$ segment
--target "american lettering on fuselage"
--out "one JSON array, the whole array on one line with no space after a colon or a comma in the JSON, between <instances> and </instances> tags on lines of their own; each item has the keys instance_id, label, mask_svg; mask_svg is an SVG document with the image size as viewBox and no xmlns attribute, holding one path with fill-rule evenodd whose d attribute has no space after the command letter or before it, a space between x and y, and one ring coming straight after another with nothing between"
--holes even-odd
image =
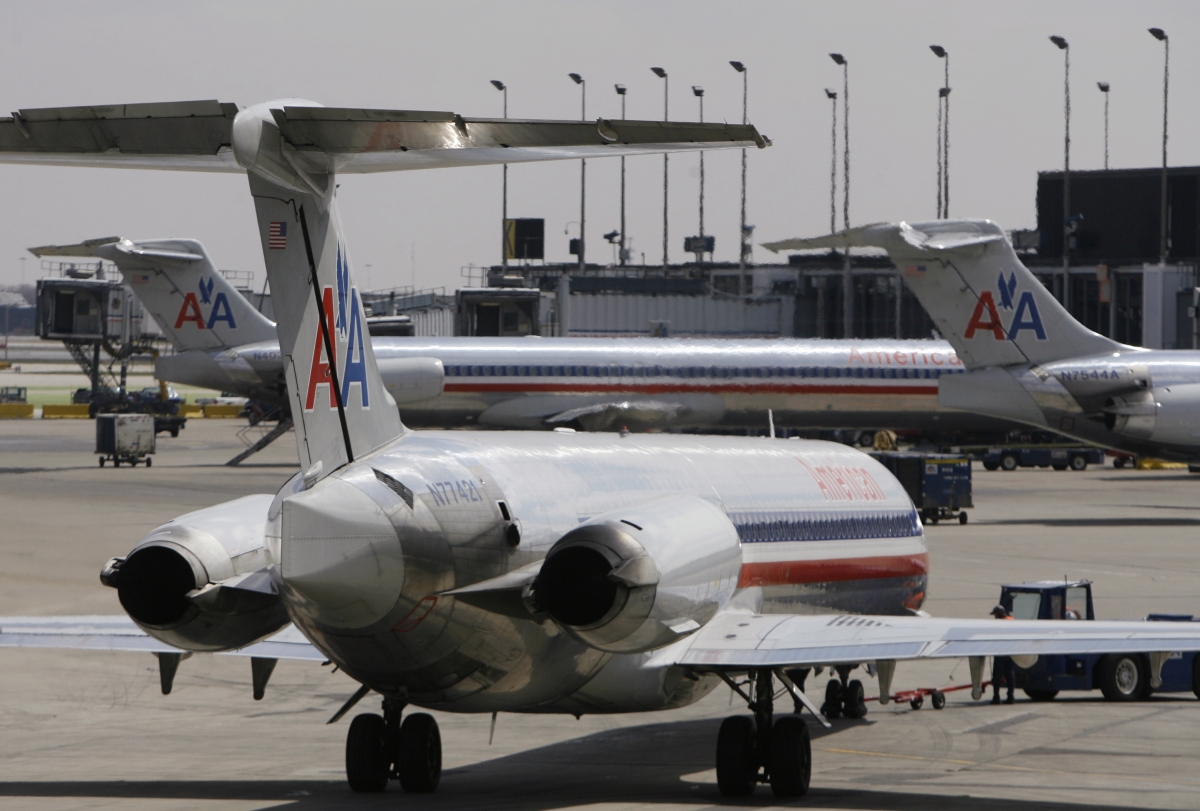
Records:
<instances>
[{"instance_id":1,"label":"american lettering on fuselage","mask_svg":"<svg viewBox=\"0 0 1200 811\"><path fill-rule=\"evenodd\" d=\"M431 791L441 778L441 745L435 719L409 706L464 712L630 713L684 706L727 683L754 714L726 718L716 737L716 774L722 794L745 797L764 781L781 797L805 794L811 773L811 744L801 709L818 711L788 673L818 665L839 666L845 708L861 713L864 686L848 674L861 663L876 662L881 703L888 701L896 660L970 656L976 698L981 690L981 656L1068 652L1200 649L1200 630L1187 623L948 620L920 615L930 561L915 507L897 480L865 454L831 443L736 437L530 432L416 432L401 425L371 343L362 340L362 313L338 216L335 168L347 172L669 151L710 146L767 146L753 127L653 122L533 122L466 119L452 114L328 109L293 99L241 108L212 102L24 112L0 123L0 161L109 162L247 172L271 288L282 304L278 335L302 468L276 495L256 495L190 513L155 529L100 574L140 630L113 618L40 618L0 622L0 644L149 650L158 653L165 692L185 650L250 655L256 696L265 688L272 658L328 659L363 685L342 712L373 690L382 696L382 714L361 713L349 725L345 755L348 782L355 791L381 791L395 778L408 791ZM774 713L776 683L792 696L794 713ZM343 390L338 375L361 360L362 378ZM933 371L896 364L884 381ZM203 257L190 249L158 252L192 264ZM661 365L716 367L688 356ZM841 360L850 347L827 345ZM749 676L753 697L738 682Z\"/></svg>"}]
</instances>

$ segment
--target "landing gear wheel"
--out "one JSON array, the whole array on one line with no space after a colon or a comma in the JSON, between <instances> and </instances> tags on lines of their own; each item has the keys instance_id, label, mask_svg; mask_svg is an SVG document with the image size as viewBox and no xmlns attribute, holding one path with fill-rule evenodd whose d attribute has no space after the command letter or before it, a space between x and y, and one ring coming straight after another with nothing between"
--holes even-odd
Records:
<instances>
[{"instance_id":1,"label":"landing gear wheel","mask_svg":"<svg viewBox=\"0 0 1200 811\"><path fill-rule=\"evenodd\" d=\"M1109 654L1104 656L1096 666L1096 680L1106 700L1123 702L1137 700L1141 695L1143 683L1146 677L1143 666L1138 656L1129 654Z\"/></svg>"},{"instance_id":2,"label":"landing gear wheel","mask_svg":"<svg viewBox=\"0 0 1200 811\"><path fill-rule=\"evenodd\" d=\"M840 682L836 679L831 679L827 685L824 703L821 708L821 713L827 720L834 720L840 717L843 711L843 690Z\"/></svg>"},{"instance_id":3,"label":"landing gear wheel","mask_svg":"<svg viewBox=\"0 0 1200 811\"><path fill-rule=\"evenodd\" d=\"M1054 700L1059 690L1047 689L1023 688L1023 690L1030 699L1036 702L1046 702Z\"/></svg>"},{"instance_id":4,"label":"landing gear wheel","mask_svg":"<svg viewBox=\"0 0 1200 811\"><path fill-rule=\"evenodd\" d=\"M920 710L924 703L924 696L919 695L910 700L910 707L914 710Z\"/></svg>"},{"instance_id":5,"label":"landing gear wheel","mask_svg":"<svg viewBox=\"0 0 1200 811\"><path fill-rule=\"evenodd\" d=\"M864 717L867 712L864 697L864 689L861 681L856 679L849 682L842 697L843 713L847 719L858 719Z\"/></svg>"},{"instance_id":6,"label":"landing gear wheel","mask_svg":"<svg viewBox=\"0 0 1200 811\"><path fill-rule=\"evenodd\" d=\"M385 743L385 723L383 718L376 714L360 714L353 719L347 736L346 749L346 772L349 785L353 792L376 793L385 791L389 778L389 763Z\"/></svg>"},{"instance_id":7,"label":"landing gear wheel","mask_svg":"<svg viewBox=\"0 0 1200 811\"><path fill-rule=\"evenodd\" d=\"M721 794L728 797L745 797L753 794L757 781L757 770L755 739L755 723L751 718L744 716L730 716L723 721L719 731L716 757L718 786ZM807 777L804 784L807 788ZM805 734L807 743L807 728Z\"/></svg>"},{"instance_id":8,"label":"landing gear wheel","mask_svg":"<svg viewBox=\"0 0 1200 811\"><path fill-rule=\"evenodd\" d=\"M1006 454L1001 457L1000 466L1004 471L1013 471L1017 469L1018 465L1018 460L1014 455Z\"/></svg>"},{"instance_id":9,"label":"landing gear wheel","mask_svg":"<svg viewBox=\"0 0 1200 811\"><path fill-rule=\"evenodd\" d=\"M1078 456L1071 457L1069 464L1070 468L1074 471L1084 471L1088 466L1088 461L1085 457L1076 455Z\"/></svg>"},{"instance_id":10,"label":"landing gear wheel","mask_svg":"<svg viewBox=\"0 0 1200 811\"><path fill-rule=\"evenodd\" d=\"M936 690L931 693L931 705L936 710L941 710L945 707L946 699L945 694L940 691Z\"/></svg>"},{"instance_id":11,"label":"landing gear wheel","mask_svg":"<svg viewBox=\"0 0 1200 811\"><path fill-rule=\"evenodd\" d=\"M776 797L798 797L806 794L810 784L812 760L810 735L805 721L797 715L783 715L775 721L772 733L771 760L769 770L771 788Z\"/></svg>"},{"instance_id":12,"label":"landing gear wheel","mask_svg":"<svg viewBox=\"0 0 1200 811\"><path fill-rule=\"evenodd\" d=\"M434 791L439 784L442 765L442 753L439 729L434 718L426 713L416 713L406 717L400 728L400 742L397 769L402 788L407 792L421 793Z\"/></svg>"}]
</instances>

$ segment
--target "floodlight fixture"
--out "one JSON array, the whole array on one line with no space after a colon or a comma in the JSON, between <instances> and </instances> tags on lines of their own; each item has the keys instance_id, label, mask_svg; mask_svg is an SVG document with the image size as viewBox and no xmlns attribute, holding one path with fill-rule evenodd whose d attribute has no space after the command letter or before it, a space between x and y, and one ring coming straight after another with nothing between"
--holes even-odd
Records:
<instances>
[{"instance_id":1,"label":"floodlight fixture","mask_svg":"<svg viewBox=\"0 0 1200 811\"><path fill-rule=\"evenodd\" d=\"M654 74L660 78L666 78L667 74L663 68L659 67L652 67L651 69Z\"/></svg>"},{"instance_id":2,"label":"floodlight fixture","mask_svg":"<svg viewBox=\"0 0 1200 811\"><path fill-rule=\"evenodd\" d=\"M738 72L746 72L746 67L742 62L738 61L730 61L730 65Z\"/></svg>"},{"instance_id":3,"label":"floodlight fixture","mask_svg":"<svg viewBox=\"0 0 1200 811\"><path fill-rule=\"evenodd\" d=\"M626 86L619 84L614 84L615 90L618 95L622 96L626 95L627 90Z\"/></svg>"},{"instance_id":4,"label":"floodlight fixture","mask_svg":"<svg viewBox=\"0 0 1200 811\"><path fill-rule=\"evenodd\" d=\"M1052 43L1062 50L1066 50L1069 46L1068 42L1063 37L1059 36L1050 36L1049 38Z\"/></svg>"},{"instance_id":5,"label":"floodlight fixture","mask_svg":"<svg viewBox=\"0 0 1200 811\"><path fill-rule=\"evenodd\" d=\"M847 61L842 54L838 53L830 53L829 55L834 62L839 65L845 65Z\"/></svg>"},{"instance_id":6,"label":"floodlight fixture","mask_svg":"<svg viewBox=\"0 0 1200 811\"><path fill-rule=\"evenodd\" d=\"M497 80L491 80L491 84L499 91L504 91L506 88L505 84L501 81Z\"/></svg>"},{"instance_id":7,"label":"floodlight fixture","mask_svg":"<svg viewBox=\"0 0 1200 811\"><path fill-rule=\"evenodd\" d=\"M695 96L699 97L703 97L705 92L703 88L699 86L692 86L692 89Z\"/></svg>"},{"instance_id":8,"label":"floodlight fixture","mask_svg":"<svg viewBox=\"0 0 1200 811\"><path fill-rule=\"evenodd\" d=\"M580 74L576 73L568 73L569 77L577 84L582 84L584 80L583 79Z\"/></svg>"},{"instance_id":9,"label":"floodlight fixture","mask_svg":"<svg viewBox=\"0 0 1200 811\"><path fill-rule=\"evenodd\" d=\"M1163 29L1159 28L1151 28L1147 30L1158 40L1161 41L1166 41L1168 38L1166 34Z\"/></svg>"},{"instance_id":10,"label":"floodlight fixture","mask_svg":"<svg viewBox=\"0 0 1200 811\"><path fill-rule=\"evenodd\" d=\"M930 48L935 55L940 58L945 58L948 52L940 45L931 45Z\"/></svg>"}]
</instances>

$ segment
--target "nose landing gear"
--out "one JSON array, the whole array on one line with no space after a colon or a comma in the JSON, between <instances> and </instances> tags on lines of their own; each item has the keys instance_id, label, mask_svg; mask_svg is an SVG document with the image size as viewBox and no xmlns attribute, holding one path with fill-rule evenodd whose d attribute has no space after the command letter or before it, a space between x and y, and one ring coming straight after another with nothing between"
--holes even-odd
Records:
<instances>
[{"instance_id":1,"label":"nose landing gear","mask_svg":"<svg viewBox=\"0 0 1200 811\"><path fill-rule=\"evenodd\" d=\"M747 703L755 717L732 716L725 719L719 731L716 759L718 786L723 796L742 797L752 795L758 782L769 783L776 797L799 797L807 793L811 776L811 741L806 722L799 715L802 706L797 699L795 714L773 718L773 694L772 671L766 667L750 671L755 695L753 700L725 674L719 674Z\"/></svg>"},{"instance_id":2,"label":"nose landing gear","mask_svg":"<svg viewBox=\"0 0 1200 811\"><path fill-rule=\"evenodd\" d=\"M398 699L384 698L382 715L367 713L356 716L351 723L346 742L346 772L349 786L354 792L370 793L383 792L391 779L397 779L405 791L412 793L430 792L436 789L440 781L442 762L440 733L435 718L425 713L413 713L400 721L405 702Z\"/></svg>"}]
</instances>

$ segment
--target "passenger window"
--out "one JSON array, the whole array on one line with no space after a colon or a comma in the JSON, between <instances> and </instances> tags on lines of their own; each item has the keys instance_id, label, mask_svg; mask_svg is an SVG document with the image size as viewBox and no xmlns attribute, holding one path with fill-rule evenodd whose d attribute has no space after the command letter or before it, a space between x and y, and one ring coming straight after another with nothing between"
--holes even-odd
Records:
<instances>
[{"instance_id":1,"label":"passenger window","mask_svg":"<svg viewBox=\"0 0 1200 811\"><path fill-rule=\"evenodd\" d=\"M1081 619L1088 619L1087 604L1087 589L1083 587L1071 587L1066 590L1066 605L1068 610L1075 612L1076 618Z\"/></svg>"},{"instance_id":2,"label":"passenger window","mask_svg":"<svg viewBox=\"0 0 1200 811\"><path fill-rule=\"evenodd\" d=\"M1041 595L1036 593L1015 592L1013 595L1013 601L1012 616L1016 619L1039 619Z\"/></svg>"}]
</instances>

